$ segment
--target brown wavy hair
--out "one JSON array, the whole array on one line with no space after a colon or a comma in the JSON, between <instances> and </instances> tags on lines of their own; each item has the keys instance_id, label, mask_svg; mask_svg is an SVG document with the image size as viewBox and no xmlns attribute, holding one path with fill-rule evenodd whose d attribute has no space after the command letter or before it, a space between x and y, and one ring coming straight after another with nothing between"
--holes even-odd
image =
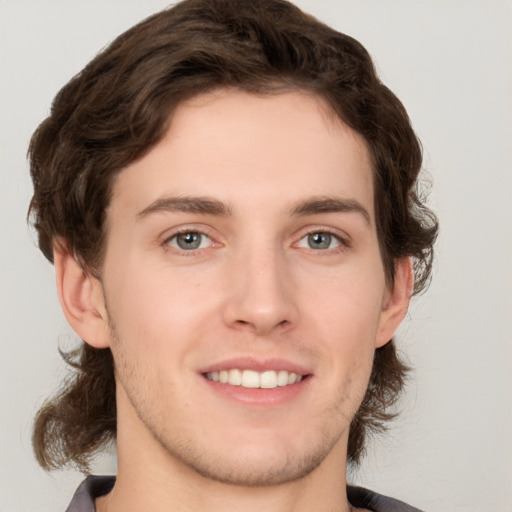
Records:
<instances>
[{"instance_id":1,"label":"brown wavy hair","mask_svg":"<svg viewBox=\"0 0 512 512\"><path fill-rule=\"evenodd\" d=\"M414 257L415 293L426 287L430 274L438 221L418 193L417 184L423 153L402 103L377 77L370 55L357 40L333 30L285 0L187 0L151 16L115 39L55 96L49 117L42 122L31 139L29 153L34 192L28 213L38 233L39 247L48 260L53 263L53 244L62 238L85 270L99 278L105 245L105 218L115 176L127 165L146 154L159 141L168 128L174 110L181 102L198 94L227 86L259 94L276 94L299 89L323 98L338 116L365 139L373 160L377 230L387 280L392 283L396 258ZM61 354L73 369L58 393L41 407L34 424L33 443L37 459L44 468L51 469L72 463L87 473L91 457L116 436L116 413L114 363L110 349L97 350L84 343L77 350ZM383 430L393 414L391 409L403 387L407 369L398 357L392 341L376 351L367 394L349 429L348 461L359 462L369 433Z\"/></svg>"}]
</instances>

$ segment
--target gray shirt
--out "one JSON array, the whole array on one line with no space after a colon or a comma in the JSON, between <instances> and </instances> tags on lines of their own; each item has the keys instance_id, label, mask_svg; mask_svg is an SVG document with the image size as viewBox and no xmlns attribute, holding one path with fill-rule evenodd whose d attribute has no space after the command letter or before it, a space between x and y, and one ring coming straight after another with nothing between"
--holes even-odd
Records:
<instances>
[{"instance_id":1,"label":"gray shirt","mask_svg":"<svg viewBox=\"0 0 512 512\"><path fill-rule=\"evenodd\" d=\"M77 490L66 512L95 512L94 500L98 497L109 493L113 487L115 482L115 476L88 476L82 483ZM349 501L353 507L369 509L374 512L422 512L418 509L410 506L398 500L380 495L361 487L347 486L347 494Z\"/></svg>"}]
</instances>

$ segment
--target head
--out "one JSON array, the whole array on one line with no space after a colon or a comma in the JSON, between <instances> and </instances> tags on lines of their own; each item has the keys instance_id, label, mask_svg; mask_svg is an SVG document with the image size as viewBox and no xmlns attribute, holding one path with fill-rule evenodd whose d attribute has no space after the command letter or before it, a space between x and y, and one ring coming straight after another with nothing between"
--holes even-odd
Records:
<instances>
[{"instance_id":1,"label":"head","mask_svg":"<svg viewBox=\"0 0 512 512\"><path fill-rule=\"evenodd\" d=\"M432 213L422 204L416 187L421 165L421 149L402 103L378 79L368 52L355 40L329 28L288 3L280 0L234 1L188 0L147 19L118 38L60 91L53 103L51 113L34 134L29 150L34 191L30 209L42 252L51 263L58 254L71 254L83 273L99 284L107 283L109 236L116 195L136 167L139 178L144 171L136 166L152 156L183 116L182 110L224 101L226 94L248 99L302 98L306 105L315 104L335 133L341 125L354 135L366 156L371 180L371 213L385 285L392 289L402 262L414 261L414 293L422 290L429 278L437 226ZM72 461L84 469L91 454L117 435L116 381L114 371L116 350L87 339L77 353L64 355L76 371L58 395L41 409L35 424L34 441L37 457L44 467L59 466ZM368 432L381 430L392 416L391 409L403 386L406 368L398 359L391 337L372 351L367 386L349 427L348 459L357 463L363 451ZM116 339L123 327L115 325L116 315L109 315L111 338Z\"/></svg>"}]
</instances>

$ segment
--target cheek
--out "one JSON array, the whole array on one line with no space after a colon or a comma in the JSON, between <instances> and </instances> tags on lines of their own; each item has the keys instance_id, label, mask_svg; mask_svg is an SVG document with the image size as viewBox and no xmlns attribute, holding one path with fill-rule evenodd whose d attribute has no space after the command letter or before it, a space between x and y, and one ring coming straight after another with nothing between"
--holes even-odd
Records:
<instances>
[{"instance_id":1,"label":"cheek","mask_svg":"<svg viewBox=\"0 0 512 512\"><path fill-rule=\"evenodd\" d=\"M204 318L208 317L212 301L212 289L204 282L194 278L186 272L172 272L167 268L155 268L148 265L134 265L124 267L110 282L106 292L109 310L120 338L125 346L131 345L130 350L147 359L156 358L164 351L178 352L185 340L191 349L194 340L199 338ZM121 275L130 277L121 280Z\"/></svg>"},{"instance_id":2,"label":"cheek","mask_svg":"<svg viewBox=\"0 0 512 512\"><path fill-rule=\"evenodd\" d=\"M322 331L326 330L345 339L364 342L374 338L377 328L382 308L382 303L385 292L385 282L382 274L366 269L359 271L348 268L315 282L313 286L304 283L303 279L301 298L303 312L310 316L309 322L314 322L315 318L321 323Z\"/></svg>"},{"instance_id":3,"label":"cheek","mask_svg":"<svg viewBox=\"0 0 512 512\"><path fill-rule=\"evenodd\" d=\"M314 288L302 309L304 313L303 320L309 336L322 346L322 350L329 355L329 369L338 381L347 377L365 385L372 365L379 322L383 295L385 287L384 279L379 275L361 278L355 273L345 275L334 277ZM380 279L382 286L374 286Z\"/></svg>"}]
</instances>

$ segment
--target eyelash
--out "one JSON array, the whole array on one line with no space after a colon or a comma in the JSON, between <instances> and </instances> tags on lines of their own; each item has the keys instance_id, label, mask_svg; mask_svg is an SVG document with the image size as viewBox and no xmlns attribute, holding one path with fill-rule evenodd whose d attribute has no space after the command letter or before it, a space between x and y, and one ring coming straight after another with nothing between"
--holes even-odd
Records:
<instances>
[{"instance_id":1,"label":"eyelash","mask_svg":"<svg viewBox=\"0 0 512 512\"><path fill-rule=\"evenodd\" d=\"M163 241L162 246L167 250L171 249L178 252L182 255L187 256L192 256L195 252L206 248L189 249L189 250L178 248L180 247L174 247L170 245L173 239L177 239L180 235L189 234L195 234L199 235L203 237L207 237L214 245L215 243L212 237L202 230L198 229L184 228L174 232Z\"/></svg>"},{"instance_id":2,"label":"eyelash","mask_svg":"<svg viewBox=\"0 0 512 512\"><path fill-rule=\"evenodd\" d=\"M339 244L338 246L330 249L324 249L324 250L309 248L311 251L323 253L342 252L347 249L351 248L351 244L349 238L346 236L342 236L339 231L323 227L320 228L312 229L307 232L300 237L299 242L309 236L317 234L328 235L336 239Z\"/></svg>"},{"instance_id":3,"label":"eyelash","mask_svg":"<svg viewBox=\"0 0 512 512\"><path fill-rule=\"evenodd\" d=\"M317 234L328 235L334 238L339 244L339 245L333 248L321 249L316 249L309 247L308 249L314 252L322 253L342 252L347 249L351 248L350 240L346 237L340 235L338 231L332 230L324 227L324 228L311 229L302 235L297 242L293 243L296 245L309 236ZM176 247L170 245L171 241L184 234L196 234L210 239L211 245L215 245L216 243L213 238L205 231L198 229L183 228L173 233L162 242L162 246L167 250L171 249L178 252L182 255L187 256L193 256L197 251L209 248L200 248L202 247L187 250Z\"/></svg>"}]
</instances>

